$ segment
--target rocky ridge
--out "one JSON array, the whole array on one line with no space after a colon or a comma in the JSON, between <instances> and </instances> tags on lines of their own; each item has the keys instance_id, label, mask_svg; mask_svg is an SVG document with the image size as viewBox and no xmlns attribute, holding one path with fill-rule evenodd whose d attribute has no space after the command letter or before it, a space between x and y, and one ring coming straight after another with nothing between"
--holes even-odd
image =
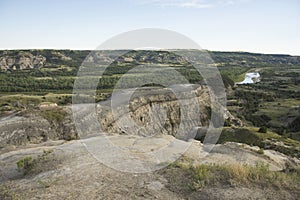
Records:
<instances>
[{"instance_id":1,"label":"rocky ridge","mask_svg":"<svg viewBox=\"0 0 300 200\"><path fill-rule=\"evenodd\" d=\"M15 55L13 56L2 54L2 56L0 56L0 67L1 71L14 70L18 70L31 69L40 68L44 66L46 62L46 57L45 57L41 55L33 55L32 53L26 52L22 52L22 51Z\"/></svg>"}]
</instances>

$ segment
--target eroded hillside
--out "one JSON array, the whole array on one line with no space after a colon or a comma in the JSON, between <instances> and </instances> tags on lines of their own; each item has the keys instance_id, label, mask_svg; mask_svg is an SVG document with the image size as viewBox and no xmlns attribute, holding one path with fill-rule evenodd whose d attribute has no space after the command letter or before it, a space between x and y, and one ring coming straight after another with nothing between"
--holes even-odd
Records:
<instances>
[{"instance_id":1,"label":"eroded hillside","mask_svg":"<svg viewBox=\"0 0 300 200\"><path fill-rule=\"evenodd\" d=\"M222 52L210 52L203 57L210 55L214 62L209 63L209 67L217 67L220 71L228 98L227 108L214 103L208 85L214 82L214 75L207 80L183 58L173 53L160 51L93 51L88 58L89 51L53 50L26 50L22 51L1 51L0 98L0 199L113 199L126 197L136 199L152 198L158 199L235 199L242 196L246 199L260 199L264 198L295 199L299 196L299 171L300 159L299 124L299 56ZM178 88L191 88L188 93L176 93L157 84L145 84L142 89L134 90L138 81L147 82L147 73L167 66L174 69L186 78L190 84L179 84ZM86 57L84 64L88 66L94 64L101 69L110 64L100 77L97 73L87 74L90 79L100 79L95 93L91 95L74 95L81 104L72 104L72 92L78 69ZM249 72L258 72L262 75L259 83L235 86ZM114 87L127 71L133 80L126 82L127 90ZM129 100L120 98L113 104L113 92L129 92L133 94ZM140 65L151 66L146 73L129 71ZM195 59L204 52L186 51L186 55ZM158 76L162 82L178 80L166 75ZM222 133L214 145L208 142L210 137L215 137L217 133ZM218 126L213 121L221 121L224 117L224 127ZM213 127L213 131L208 132L209 125ZM88 112L95 109L96 114ZM164 155L158 151L164 150ZM136 159L140 161L135 165ZM213 113L215 118L211 119Z\"/></svg>"}]
</instances>

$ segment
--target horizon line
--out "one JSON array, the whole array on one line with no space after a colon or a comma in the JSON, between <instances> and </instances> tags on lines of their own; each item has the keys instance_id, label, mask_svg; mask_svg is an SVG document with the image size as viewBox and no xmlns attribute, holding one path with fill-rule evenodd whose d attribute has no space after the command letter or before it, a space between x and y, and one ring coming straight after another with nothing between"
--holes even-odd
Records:
<instances>
[{"instance_id":1,"label":"horizon line","mask_svg":"<svg viewBox=\"0 0 300 200\"><path fill-rule=\"evenodd\" d=\"M164 50L195 50L211 52L228 53L247 53L254 54L271 55L275 55L294 56L299 57L300 55L300 54L295 55L297 54L281 53L274 53L260 52L256 52L240 50L218 50L200 49L185 49L181 48L175 49L177 48L171 49L165 49L161 48L153 49L81 49L63 48L10 48L0 48L0 51L12 51L31 50L64 50L83 51L113 51L130 50L134 50L138 51L143 50L147 51L146 50L150 51L151 50L155 51Z\"/></svg>"}]
</instances>

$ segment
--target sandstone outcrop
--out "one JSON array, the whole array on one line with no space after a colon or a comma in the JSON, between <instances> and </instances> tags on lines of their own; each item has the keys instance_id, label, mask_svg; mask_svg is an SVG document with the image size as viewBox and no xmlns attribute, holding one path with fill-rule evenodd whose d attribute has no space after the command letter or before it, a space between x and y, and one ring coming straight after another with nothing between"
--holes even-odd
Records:
<instances>
[{"instance_id":1,"label":"sandstone outcrop","mask_svg":"<svg viewBox=\"0 0 300 200\"><path fill-rule=\"evenodd\" d=\"M46 57L45 57L41 55L34 55L28 52L24 52L20 51L17 55L12 56L3 54L0 58L0 68L2 71L13 70L17 70L30 69L39 68L44 66L46 62Z\"/></svg>"}]
</instances>

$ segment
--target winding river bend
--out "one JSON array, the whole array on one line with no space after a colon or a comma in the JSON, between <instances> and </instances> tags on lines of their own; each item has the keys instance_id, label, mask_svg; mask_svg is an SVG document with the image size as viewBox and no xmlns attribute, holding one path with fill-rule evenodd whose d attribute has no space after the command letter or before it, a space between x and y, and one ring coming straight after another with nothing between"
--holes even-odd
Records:
<instances>
[{"instance_id":1,"label":"winding river bend","mask_svg":"<svg viewBox=\"0 0 300 200\"><path fill-rule=\"evenodd\" d=\"M242 82L238 82L237 84L251 84L255 83L260 82L260 74L257 72L249 72L251 73L246 73L245 78Z\"/></svg>"}]
</instances>

